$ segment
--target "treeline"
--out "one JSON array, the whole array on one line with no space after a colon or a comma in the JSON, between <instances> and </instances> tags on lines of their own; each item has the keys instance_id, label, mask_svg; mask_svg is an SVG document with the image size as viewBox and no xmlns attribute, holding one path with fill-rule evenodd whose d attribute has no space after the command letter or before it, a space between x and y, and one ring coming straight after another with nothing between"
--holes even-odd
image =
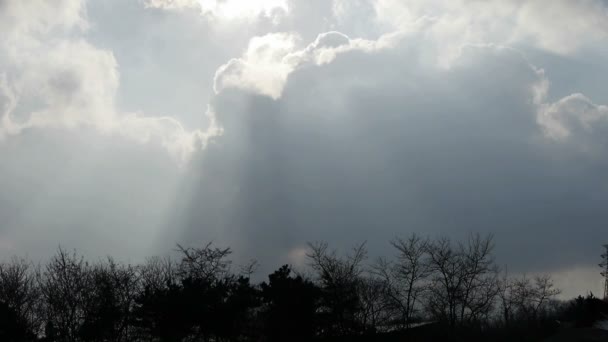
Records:
<instances>
[{"instance_id":1,"label":"treeline","mask_svg":"<svg viewBox=\"0 0 608 342\"><path fill-rule=\"evenodd\" d=\"M26 260L16 259L0 264L0 341L244 341L387 340L408 338L412 340L461 339L512 337L534 340L551 330L556 317L572 310L572 305L555 301L559 291L548 276L511 278L497 266L493 256L492 236L471 235L466 241L456 242L443 238L431 240L414 235L404 239L396 239L391 242L394 258L369 261L365 244L358 245L349 253L339 254L324 243L310 243L307 256L309 267L305 275L285 264L260 283L252 283L254 264L237 268L230 260L231 250L210 244L200 247L178 247L180 258L154 257L139 265L122 264L111 259L90 264L75 252L60 249L45 265L35 265Z\"/></svg>"}]
</instances>

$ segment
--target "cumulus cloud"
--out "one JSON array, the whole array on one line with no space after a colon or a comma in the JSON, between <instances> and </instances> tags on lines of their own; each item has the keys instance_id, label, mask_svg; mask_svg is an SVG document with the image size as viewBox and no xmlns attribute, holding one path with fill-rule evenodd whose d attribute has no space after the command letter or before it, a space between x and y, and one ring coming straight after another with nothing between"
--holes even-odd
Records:
<instances>
[{"instance_id":1,"label":"cumulus cloud","mask_svg":"<svg viewBox=\"0 0 608 342\"><path fill-rule=\"evenodd\" d=\"M144 5L149 8L155 8L171 10L192 9L200 10L202 15L225 19L249 19L261 16L277 18L278 15L287 12L289 8L286 0L250 0L246 1L234 0L144 0Z\"/></svg>"},{"instance_id":2,"label":"cumulus cloud","mask_svg":"<svg viewBox=\"0 0 608 342\"><path fill-rule=\"evenodd\" d=\"M249 48L244 56L227 64L238 68L221 68L216 75L216 97L213 104L227 133L201 157L200 165L206 165L209 172L192 185L194 202L214 204L190 214L182 238L193 242L207 236L194 222L210 221L222 239L247 254L259 256L263 264L272 263L283 254L285 262L299 263L302 241L326 240L342 249L366 239L373 254L382 254L390 237L414 232L433 235L443 233L459 239L470 231L493 232L497 238L499 261L509 264L512 272L530 272L572 268L594 262L597 253L588 248L601 238L601 222L607 218L602 208L608 192L594 190L603 173L597 159L578 154L553 138L543 117L549 117L572 130L591 124L579 133L587 134L601 127L602 106L577 104L576 112L561 104L573 99L551 100L550 74L530 62L522 51L497 44L463 44L446 67L429 56L443 52L431 35L437 21L424 19L410 31L376 39L357 39L338 32L321 33L315 41L299 49L293 36L276 35L260 39L262 48ZM283 73L273 87L246 81L258 65L275 65ZM272 49L274 39L291 41L285 49ZM574 127L563 119L574 115ZM573 224L578 228L576 238L571 237ZM256 80L264 80L264 72Z\"/></svg>"},{"instance_id":3,"label":"cumulus cloud","mask_svg":"<svg viewBox=\"0 0 608 342\"><path fill-rule=\"evenodd\" d=\"M239 88L251 91L258 94L268 96L276 100L280 97L289 75L297 69L307 64L320 65L331 63L339 54L355 50L369 53L394 46L403 33L399 32L381 36L378 40L352 39L342 33L335 31L318 34L314 42L301 49L297 49L296 45L300 38L296 34L280 33L274 33L259 37L253 37L250 41L247 49L242 57L232 59L217 69L214 80L214 89L217 94L225 88Z\"/></svg>"},{"instance_id":4,"label":"cumulus cloud","mask_svg":"<svg viewBox=\"0 0 608 342\"><path fill-rule=\"evenodd\" d=\"M523 0L509 1L492 0L488 1L462 0L446 2L442 1L418 1L376 0L372 2L375 9L377 23L389 29L397 29L422 17L430 18L436 23L429 34L437 43L451 48L444 50L448 57L457 53L458 47L465 43L525 44L563 55L573 54L582 49L608 40L608 8L603 0L569 1L565 0L551 1L527 1ZM561 25L554 25L557 21Z\"/></svg>"},{"instance_id":5,"label":"cumulus cloud","mask_svg":"<svg viewBox=\"0 0 608 342\"><path fill-rule=\"evenodd\" d=\"M605 43L608 38L608 4L602 0L586 0L573 2L565 0L553 1L523 1L517 11L517 25L515 29L513 39L532 39L537 46L559 54L572 54L589 45Z\"/></svg>"},{"instance_id":6,"label":"cumulus cloud","mask_svg":"<svg viewBox=\"0 0 608 342\"><path fill-rule=\"evenodd\" d=\"M158 141L180 162L186 162L194 150L202 148L211 137L222 132L213 119L213 110L206 111L211 123L207 131L197 130L187 132L178 121L171 117L152 117L139 114L122 112L117 106L115 99L119 84L118 65L111 51L98 48L87 41L82 35L82 31L88 26L82 1L77 0L66 0L55 4L32 8L40 2L32 1L6 1L0 18L5 30L0 42L2 68L0 72L1 90L4 100L0 130L0 139L36 127L60 127L75 128L87 126L95 128L101 134L118 134L138 142Z\"/></svg>"},{"instance_id":7,"label":"cumulus cloud","mask_svg":"<svg viewBox=\"0 0 608 342\"><path fill-rule=\"evenodd\" d=\"M219 93L223 88L236 87L252 90L261 94L267 95L276 99L280 96L288 75L297 67L297 61L290 60L287 58L292 51L295 45L296 37L290 34L278 33L280 34L270 34L260 37L255 37L250 40L247 50L242 58L232 59L217 70L214 80L214 90Z\"/></svg>"},{"instance_id":8,"label":"cumulus cloud","mask_svg":"<svg viewBox=\"0 0 608 342\"><path fill-rule=\"evenodd\" d=\"M334 18L339 24L349 18L358 17L362 11L374 16L374 23L384 32L375 39L350 38L347 34L335 31L320 34L314 42L298 50L299 37L297 33L275 33L252 38L247 49L242 57L232 59L217 70L214 83L216 92L228 87L239 87L245 89L257 89L258 93L277 99L289 74L306 63L320 65L331 62L338 54L353 50L368 52L393 47L402 38L412 34L423 35L428 48L424 57L448 70L462 52L464 46L490 44L508 46L526 44L558 54L572 54L587 46L603 41L608 41L608 8L603 1L589 0L573 3L569 1L545 2L515 1L511 2L497 1L484 2L464 0L451 2L437 1L415 1L407 2L390 0L360 1L354 3L335 0L332 9ZM567 25L549 25L556 16Z\"/></svg>"},{"instance_id":9,"label":"cumulus cloud","mask_svg":"<svg viewBox=\"0 0 608 342\"><path fill-rule=\"evenodd\" d=\"M553 103L543 104L540 105L538 116L538 121L547 136L558 141L566 142L570 141L580 145L584 150L605 150L607 141L605 137L608 135L608 106L595 104L588 98L582 94L576 93L565 97Z\"/></svg>"}]
</instances>

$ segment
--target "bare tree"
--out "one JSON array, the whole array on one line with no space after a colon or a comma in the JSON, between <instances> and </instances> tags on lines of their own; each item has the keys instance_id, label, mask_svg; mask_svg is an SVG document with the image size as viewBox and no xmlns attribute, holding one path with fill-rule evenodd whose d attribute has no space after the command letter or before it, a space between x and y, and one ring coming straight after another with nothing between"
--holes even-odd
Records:
<instances>
[{"instance_id":1,"label":"bare tree","mask_svg":"<svg viewBox=\"0 0 608 342\"><path fill-rule=\"evenodd\" d=\"M550 275L539 275L534 278L535 291L534 292L535 296L533 298L534 307L534 311L537 315L541 309L546 309L549 304L561 293L560 289L556 288Z\"/></svg>"},{"instance_id":2,"label":"bare tree","mask_svg":"<svg viewBox=\"0 0 608 342\"><path fill-rule=\"evenodd\" d=\"M518 278L509 278L505 275L501 281L499 297L500 297L504 323L507 327L515 320L531 322L536 322L549 313L550 305L561 292L560 290L556 288L550 276L546 275L540 275L530 278L524 275Z\"/></svg>"},{"instance_id":3,"label":"bare tree","mask_svg":"<svg viewBox=\"0 0 608 342\"><path fill-rule=\"evenodd\" d=\"M499 287L498 296L500 303L501 313L502 319L506 328L509 328L516 308L517 300L515 296L514 283L508 276L506 269L505 269L503 277L500 280L498 284Z\"/></svg>"},{"instance_id":4,"label":"bare tree","mask_svg":"<svg viewBox=\"0 0 608 342\"><path fill-rule=\"evenodd\" d=\"M433 273L428 300L428 306L432 313L440 319L446 320L451 326L476 323L486 317L491 312L495 299L499 292L498 275L498 269L495 264L492 256L493 244L491 235L484 237L477 234L470 236L466 244L459 244L455 247L448 238L441 238L434 241L428 245L429 267Z\"/></svg>"},{"instance_id":5,"label":"bare tree","mask_svg":"<svg viewBox=\"0 0 608 342\"><path fill-rule=\"evenodd\" d=\"M233 252L228 248L221 248L213 247L211 242L201 248L187 248L177 245L179 251L183 255L178 270L179 274L182 278L191 277L198 279L203 279L209 281L215 281L225 278L230 272L231 261L226 258Z\"/></svg>"},{"instance_id":6,"label":"bare tree","mask_svg":"<svg viewBox=\"0 0 608 342\"><path fill-rule=\"evenodd\" d=\"M532 281L524 275L521 278L514 281L514 291L519 311L529 320L537 320L541 315L545 314L549 303L562 292L555 287L551 278L549 275L539 275L534 277Z\"/></svg>"},{"instance_id":7,"label":"bare tree","mask_svg":"<svg viewBox=\"0 0 608 342\"><path fill-rule=\"evenodd\" d=\"M15 312L17 320L27 331L36 335L41 327L41 318L38 310L40 295L36 282L36 274L33 265L24 259L14 258L9 262L0 264L0 302L2 302Z\"/></svg>"},{"instance_id":8,"label":"bare tree","mask_svg":"<svg viewBox=\"0 0 608 342\"><path fill-rule=\"evenodd\" d=\"M387 325L390 323L391 317L390 302L386 300L386 295L387 291L386 287L386 283L383 279L375 277L368 276L360 278L359 287L360 306L359 315L359 320L367 332L376 332L379 328Z\"/></svg>"},{"instance_id":9,"label":"bare tree","mask_svg":"<svg viewBox=\"0 0 608 342\"><path fill-rule=\"evenodd\" d=\"M83 339L93 341L131 341L135 337L130 326L135 303L139 288L139 279L135 268L130 265L121 265L109 257L107 261L96 264L91 267L91 295L92 299L87 310L87 318L82 331Z\"/></svg>"},{"instance_id":10,"label":"bare tree","mask_svg":"<svg viewBox=\"0 0 608 342\"><path fill-rule=\"evenodd\" d=\"M440 238L429 244L428 249L429 267L433 274L429 288L428 299L427 303L430 313L440 320L446 320L451 326L455 326L457 321L458 308L462 279L460 275L462 267L462 258L458 251L454 249L450 240L446 238Z\"/></svg>"},{"instance_id":11,"label":"bare tree","mask_svg":"<svg viewBox=\"0 0 608 342\"><path fill-rule=\"evenodd\" d=\"M395 238L390 244L398 251L396 262L391 262L385 259L379 259L375 267L375 273L382 278L385 284L385 294L391 308L398 312L399 318L404 327L409 327L417 312L416 307L425 288L424 283L430 273L430 269L425 259L426 252L428 247L428 240L422 238L413 233L409 238L405 239Z\"/></svg>"},{"instance_id":12,"label":"bare tree","mask_svg":"<svg viewBox=\"0 0 608 342\"><path fill-rule=\"evenodd\" d=\"M89 264L74 252L70 253L60 247L55 255L46 266L43 272L39 273L38 282L44 303L43 313L46 322L45 335L52 340L72 342L79 340L79 334L87 316L87 312L92 296L91 286L92 281Z\"/></svg>"},{"instance_id":13,"label":"bare tree","mask_svg":"<svg viewBox=\"0 0 608 342\"><path fill-rule=\"evenodd\" d=\"M460 321L476 322L485 317L490 313L494 300L499 292L498 276L499 272L498 268L494 261L492 253L494 247L492 234L482 238L479 234L470 235L466 245L460 244L461 254L463 258L462 283L463 287L462 291Z\"/></svg>"},{"instance_id":14,"label":"bare tree","mask_svg":"<svg viewBox=\"0 0 608 342\"><path fill-rule=\"evenodd\" d=\"M177 273L178 265L169 257L153 257L146 259L145 263L136 267L137 275L140 282L140 290L147 290L154 291L166 288L168 285L177 283L178 274Z\"/></svg>"},{"instance_id":15,"label":"bare tree","mask_svg":"<svg viewBox=\"0 0 608 342\"><path fill-rule=\"evenodd\" d=\"M316 273L323 290L323 298L325 306L325 314L327 318L329 334L348 334L360 328L356 318L360 308L360 300L361 276L364 270L362 262L367 258L365 243L355 246L350 254L344 257L338 256L335 250L329 251L327 243L309 243L310 252L306 255L310 261L310 265Z\"/></svg>"}]
</instances>

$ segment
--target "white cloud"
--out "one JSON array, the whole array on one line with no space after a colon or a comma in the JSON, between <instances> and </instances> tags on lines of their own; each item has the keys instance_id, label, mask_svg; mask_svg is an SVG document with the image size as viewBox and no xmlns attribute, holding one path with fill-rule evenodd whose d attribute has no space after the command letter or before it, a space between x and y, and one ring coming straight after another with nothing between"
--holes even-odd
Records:
<instances>
[{"instance_id":1,"label":"white cloud","mask_svg":"<svg viewBox=\"0 0 608 342\"><path fill-rule=\"evenodd\" d=\"M236 87L252 91L269 96L275 99L279 97L289 74L297 67L298 61L289 58L296 44L297 36L292 34L276 33L259 37L255 37L250 40L248 48L243 57L232 59L217 70L214 80L214 88L216 93L225 88Z\"/></svg>"},{"instance_id":2,"label":"white cloud","mask_svg":"<svg viewBox=\"0 0 608 342\"><path fill-rule=\"evenodd\" d=\"M279 14L286 13L289 8L286 0L144 0L144 6L151 8L156 8L169 10L195 9L200 11L202 15L208 16L215 18L231 20L240 19L254 19L260 16L271 17L275 18Z\"/></svg>"},{"instance_id":3,"label":"white cloud","mask_svg":"<svg viewBox=\"0 0 608 342\"><path fill-rule=\"evenodd\" d=\"M608 106L595 104L588 98L582 94L577 93L564 97L553 103L544 103L539 105L538 122L546 136L557 141L565 142L570 141L580 144L580 147L588 151L595 149L598 145L603 151L606 146L606 136L608 136Z\"/></svg>"},{"instance_id":4,"label":"white cloud","mask_svg":"<svg viewBox=\"0 0 608 342\"><path fill-rule=\"evenodd\" d=\"M314 42L303 48L297 49L298 33L275 33L252 38L243 57L232 59L217 70L214 83L216 92L229 87L246 89L278 99L290 73L306 63L318 65L330 63L338 54L353 50L370 52L393 47L405 36L415 33L425 43L424 58L448 70L458 58L465 46L490 44L504 46L525 44L559 54L574 54L582 48L598 42L608 40L608 10L604 3L598 0L587 0L574 3L567 1L538 1L534 2L520 1L483 1L463 0L451 2L439 1L421 1L369 0L373 7L376 24L385 32L376 39L351 38L340 32L321 33ZM336 0L332 8L335 19L340 23L350 16L358 17L358 12L370 9L360 1L354 4ZM565 25L549 25L557 17Z\"/></svg>"},{"instance_id":5,"label":"white cloud","mask_svg":"<svg viewBox=\"0 0 608 342\"><path fill-rule=\"evenodd\" d=\"M178 9L184 9L191 8L196 9L200 8L200 1L196 0L144 0L143 2L146 7L153 8L165 9L169 10Z\"/></svg>"},{"instance_id":6,"label":"white cloud","mask_svg":"<svg viewBox=\"0 0 608 342\"><path fill-rule=\"evenodd\" d=\"M598 0L568 1L569 0L508 1L492 0L488 1L462 0L453 1L427 0L422 1L372 0L375 9L377 22L388 29L398 29L423 17L432 18L435 24L429 31L429 35L440 45L451 45L454 49L463 44L468 43L526 44L562 55L574 54L584 47L604 42L608 39L608 8L605 2Z\"/></svg>"},{"instance_id":7,"label":"white cloud","mask_svg":"<svg viewBox=\"0 0 608 342\"><path fill-rule=\"evenodd\" d=\"M0 28L4 34L0 37L0 41L13 40L15 43L17 39L28 38L25 34L48 34L51 30L60 31L65 31L75 29L86 29L88 26L86 19L84 2L71 0L59 0L48 2L36 0L5 0L0 5Z\"/></svg>"},{"instance_id":8,"label":"white cloud","mask_svg":"<svg viewBox=\"0 0 608 342\"><path fill-rule=\"evenodd\" d=\"M9 24L5 21L0 21L6 27L6 34L0 40L0 50L4 57L0 57L1 93L4 97L0 130L0 138L18 134L24 130L37 127L60 127L74 129L81 127L92 127L102 134L117 134L137 142L159 141L179 162L186 162L194 150L202 148L211 137L221 133L211 110L206 111L210 124L207 131L197 130L187 132L175 118L164 116L156 117L122 112L114 103L119 84L119 73L117 63L112 52L95 47L81 36L81 31L87 24L82 2L78 0L66 0L56 4L33 8L34 2L7 1L1 18L10 18Z\"/></svg>"},{"instance_id":9,"label":"white cloud","mask_svg":"<svg viewBox=\"0 0 608 342\"><path fill-rule=\"evenodd\" d=\"M575 53L580 49L586 46L603 42L604 45L608 39L608 7L605 1L599 0L582 0L578 1L558 0L544 0L540 1L524 1L518 9L517 14L517 20L513 40L532 39L539 47L555 53L566 55Z\"/></svg>"},{"instance_id":10,"label":"white cloud","mask_svg":"<svg viewBox=\"0 0 608 342\"><path fill-rule=\"evenodd\" d=\"M549 101L550 83L545 71L531 65L538 75L538 81L532 86L532 101L536 107L536 121L545 138L552 142L574 145L580 152L603 154L608 144L608 106L594 103L590 98L580 93L574 93L553 101Z\"/></svg>"},{"instance_id":11,"label":"white cloud","mask_svg":"<svg viewBox=\"0 0 608 342\"><path fill-rule=\"evenodd\" d=\"M315 65L321 65L331 63L339 54L355 50L364 51L369 53L394 46L405 32L399 32L383 35L378 40L352 39L340 32L332 31L318 35L314 42L302 49L296 49L296 44L300 39L298 35L289 33L274 33L252 38L246 51L242 57L232 59L217 69L214 80L214 89L216 93L228 88L239 88L276 99L280 98L290 73L307 63Z\"/></svg>"}]
</instances>

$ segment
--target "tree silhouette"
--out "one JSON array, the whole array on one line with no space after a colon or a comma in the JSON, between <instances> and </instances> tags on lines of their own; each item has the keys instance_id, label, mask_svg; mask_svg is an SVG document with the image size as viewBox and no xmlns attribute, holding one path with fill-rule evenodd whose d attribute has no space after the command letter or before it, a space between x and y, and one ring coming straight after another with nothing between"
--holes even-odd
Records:
<instances>
[{"instance_id":1,"label":"tree silhouette","mask_svg":"<svg viewBox=\"0 0 608 342\"><path fill-rule=\"evenodd\" d=\"M317 311L320 299L321 291L314 283L298 275L294 276L290 266L285 265L268 276L268 282L261 283L262 298L266 307L264 314L266 323L264 329L270 341L310 341L317 331Z\"/></svg>"},{"instance_id":2,"label":"tree silhouette","mask_svg":"<svg viewBox=\"0 0 608 342\"><path fill-rule=\"evenodd\" d=\"M17 311L6 303L0 300L0 340L8 342L16 342L31 341L35 340L35 336L29 328L28 322L24 321Z\"/></svg>"},{"instance_id":3,"label":"tree silhouette","mask_svg":"<svg viewBox=\"0 0 608 342\"><path fill-rule=\"evenodd\" d=\"M325 243L311 243L307 254L312 275L309 279L285 265L268 275L267 282L252 283L253 263L233 270L230 249L207 244L199 247L177 247L179 258L153 257L136 266L118 262L110 257L91 264L78 254L61 248L46 264L36 267L22 258L0 263L0 341L95 342L235 342L313 341L482 340L540 340L555 332L557 320L573 321L575 325L591 329L597 320L607 315L606 302L590 296L564 303L557 300L559 292L549 275L499 277L493 254L493 237L474 234L461 243L442 237L431 240L414 235L390 242L396 252L395 259L381 259L373 265L367 265L365 244L356 245L349 254L340 255Z\"/></svg>"},{"instance_id":4,"label":"tree silhouette","mask_svg":"<svg viewBox=\"0 0 608 342\"><path fill-rule=\"evenodd\" d=\"M52 257L42 273L38 276L38 281L43 300L43 306L42 313L47 325L46 331L48 340L52 341L71 342L80 341L83 327L86 320L92 299L92 281L89 264L85 262L83 258L74 252L70 253L60 247L56 255Z\"/></svg>"},{"instance_id":5,"label":"tree silhouette","mask_svg":"<svg viewBox=\"0 0 608 342\"><path fill-rule=\"evenodd\" d=\"M108 258L106 263L99 263L90 269L92 285L90 294L91 298L85 321L81 329L81 336L84 341L130 341L133 333L130 329L131 313L134 305L137 292L137 276L135 268L118 264L112 258Z\"/></svg>"},{"instance_id":6,"label":"tree silhouette","mask_svg":"<svg viewBox=\"0 0 608 342\"><path fill-rule=\"evenodd\" d=\"M398 252L396 261L390 261L384 258L380 259L375 267L375 273L385 282L385 295L391 309L397 313L397 318L402 324L404 328L409 328L414 319L417 312L417 305L420 304L421 297L425 289L425 283L430 273L430 268L425 259L427 250L429 246L429 241L422 238L413 233L409 238L405 239L396 238L390 243Z\"/></svg>"},{"instance_id":7,"label":"tree silhouette","mask_svg":"<svg viewBox=\"0 0 608 342\"><path fill-rule=\"evenodd\" d=\"M493 244L491 235L483 238L478 235L471 235L465 244L454 245L448 238L440 238L428 244L428 262L432 274L427 305L432 315L439 320L446 321L451 327L474 324L485 319L492 309L495 299L499 292L498 279L498 269L494 263L492 255Z\"/></svg>"},{"instance_id":8,"label":"tree silhouette","mask_svg":"<svg viewBox=\"0 0 608 342\"><path fill-rule=\"evenodd\" d=\"M356 319L361 307L360 295L361 281L361 276L364 270L362 262L367 258L367 252L363 243L353 248L352 253L344 257L339 257L335 251L329 251L326 243L309 244L310 251L308 255L312 269L316 272L322 291L322 306L320 310L321 319L324 323L323 331L330 336L351 334L363 330L361 323Z\"/></svg>"},{"instance_id":9,"label":"tree silhouette","mask_svg":"<svg viewBox=\"0 0 608 342\"><path fill-rule=\"evenodd\" d=\"M38 333L41 322L41 318L39 314L40 298L40 292L36 282L36 277L32 264L23 259L13 258L10 262L0 264L0 303L2 306L2 313L3 317L2 322L4 325L0 330L4 331L5 337L1 340L10 340L11 336L14 338L19 335L18 339L27 340ZM9 334L7 331L13 331Z\"/></svg>"}]
</instances>

